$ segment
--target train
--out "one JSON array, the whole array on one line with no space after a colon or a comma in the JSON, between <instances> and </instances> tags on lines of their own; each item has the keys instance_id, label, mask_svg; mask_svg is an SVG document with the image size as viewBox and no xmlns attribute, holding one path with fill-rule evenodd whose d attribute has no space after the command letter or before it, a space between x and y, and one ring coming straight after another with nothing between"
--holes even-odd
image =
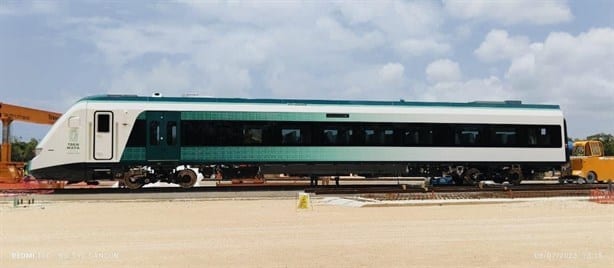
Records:
<instances>
[{"instance_id":1,"label":"train","mask_svg":"<svg viewBox=\"0 0 614 268\"><path fill-rule=\"evenodd\" d=\"M117 180L128 188L137 189L146 184L163 181L189 188L196 183L199 172L206 178L218 177L222 179L267 174L284 174L304 177L339 176L351 174L366 176L411 176L428 177L451 176L456 184L473 184L486 179L517 184L544 171L560 170L568 161L566 123L563 113L558 105L544 104L525 104L519 101L483 102L446 102L327 100L216 98L210 97L168 97L155 94L151 96L123 95L100 95L85 97L74 104L52 127L36 148L36 155L28 165L30 174L38 178L71 182Z\"/></svg>"}]
</instances>

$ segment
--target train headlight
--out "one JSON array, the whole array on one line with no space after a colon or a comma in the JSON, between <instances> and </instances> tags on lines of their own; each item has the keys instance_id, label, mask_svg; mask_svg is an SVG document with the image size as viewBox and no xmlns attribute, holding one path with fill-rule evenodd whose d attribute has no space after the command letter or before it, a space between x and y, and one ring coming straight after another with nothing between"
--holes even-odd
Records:
<instances>
[{"instance_id":1,"label":"train headlight","mask_svg":"<svg viewBox=\"0 0 614 268\"><path fill-rule=\"evenodd\" d=\"M35 149L35 156L38 156L42 151L44 149L39 147Z\"/></svg>"}]
</instances>

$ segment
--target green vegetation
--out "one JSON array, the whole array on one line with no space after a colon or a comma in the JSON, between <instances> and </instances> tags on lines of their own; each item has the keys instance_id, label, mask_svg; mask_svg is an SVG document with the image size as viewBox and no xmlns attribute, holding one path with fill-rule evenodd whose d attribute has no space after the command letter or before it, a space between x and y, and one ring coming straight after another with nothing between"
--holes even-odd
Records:
<instances>
[{"instance_id":1,"label":"green vegetation","mask_svg":"<svg viewBox=\"0 0 614 268\"><path fill-rule=\"evenodd\" d=\"M39 141L33 138L28 141L22 141L17 139L13 137L11 145L11 160L15 162L26 162L32 159L35 155L35 149Z\"/></svg>"}]
</instances>

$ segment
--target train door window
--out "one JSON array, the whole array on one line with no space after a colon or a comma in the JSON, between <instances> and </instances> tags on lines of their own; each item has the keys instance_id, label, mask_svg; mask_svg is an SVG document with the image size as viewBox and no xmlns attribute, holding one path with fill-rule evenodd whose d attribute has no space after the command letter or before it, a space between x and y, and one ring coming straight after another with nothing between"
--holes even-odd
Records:
<instances>
[{"instance_id":1,"label":"train door window","mask_svg":"<svg viewBox=\"0 0 614 268\"><path fill-rule=\"evenodd\" d=\"M177 123L175 122L168 122L167 125L167 135L166 133L167 140L167 144L170 145L174 145L176 144L177 136Z\"/></svg>"},{"instance_id":2,"label":"train door window","mask_svg":"<svg viewBox=\"0 0 614 268\"><path fill-rule=\"evenodd\" d=\"M284 145L296 145L300 144L301 140L301 129L297 128L283 128L281 129L282 143Z\"/></svg>"},{"instance_id":3,"label":"train door window","mask_svg":"<svg viewBox=\"0 0 614 268\"><path fill-rule=\"evenodd\" d=\"M106 133L110 132L110 114L98 114L97 117L97 132L102 133Z\"/></svg>"},{"instance_id":4,"label":"train door window","mask_svg":"<svg viewBox=\"0 0 614 268\"><path fill-rule=\"evenodd\" d=\"M160 125L158 121L151 121L150 126L150 145L157 145L159 144L160 134Z\"/></svg>"},{"instance_id":5,"label":"train door window","mask_svg":"<svg viewBox=\"0 0 614 268\"><path fill-rule=\"evenodd\" d=\"M472 146L480 144L480 140L481 128L474 126L460 126L455 128L454 139L454 144L464 146Z\"/></svg>"},{"instance_id":6,"label":"train door window","mask_svg":"<svg viewBox=\"0 0 614 268\"><path fill-rule=\"evenodd\" d=\"M516 128L512 127L493 127L491 133L491 142L493 146L514 146L518 144L517 141L518 132Z\"/></svg>"},{"instance_id":7,"label":"train door window","mask_svg":"<svg viewBox=\"0 0 614 268\"><path fill-rule=\"evenodd\" d=\"M245 127L243 130L243 144L247 145L262 144L262 135L263 131L261 128Z\"/></svg>"}]
</instances>

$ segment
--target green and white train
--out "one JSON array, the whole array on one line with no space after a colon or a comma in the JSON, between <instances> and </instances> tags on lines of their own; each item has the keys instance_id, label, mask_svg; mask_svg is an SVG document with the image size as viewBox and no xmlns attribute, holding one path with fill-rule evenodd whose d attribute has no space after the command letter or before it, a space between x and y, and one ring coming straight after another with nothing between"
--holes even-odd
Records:
<instances>
[{"instance_id":1,"label":"green and white train","mask_svg":"<svg viewBox=\"0 0 614 268\"><path fill-rule=\"evenodd\" d=\"M518 101L457 103L386 101L353 101L258 99L106 95L87 97L77 102L56 122L37 148L37 155L28 166L36 178L76 181L120 180L130 188L138 188L145 184L160 181L177 183L186 188L194 185L199 171L208 179L212 173L227 178L277 173L299 176L335 176L353 174L372 176L452 176L457 183L473 183L485 178L516 183L541 171L559 169L567 160L565 119L558 105L524 105Z\"/></svg>"}]
</instances>

